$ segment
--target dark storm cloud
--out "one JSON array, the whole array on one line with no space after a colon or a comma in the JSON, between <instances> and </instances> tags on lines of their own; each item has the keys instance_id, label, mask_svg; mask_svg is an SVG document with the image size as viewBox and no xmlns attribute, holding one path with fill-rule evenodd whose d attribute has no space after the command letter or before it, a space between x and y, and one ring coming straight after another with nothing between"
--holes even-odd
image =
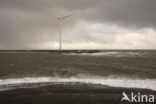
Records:
<instances>
[{"instance_id":1,"label":"dark storm cloud","mask_svg":"<svg viewBox=\"0 0 156 104\"><path fill-rule=\"evenodd\" d=\"M65 25L66 25L65 29L69 30L80 22L83 21L90 23L108 23L121 25L122 27L135 28L145 28L147 27L156 28L156 11L155 13L156 8L155 3L156 5L156 0L0 0L0 46L7 47L24 47L28 48L29 46L34 45L41 44L47 41L51 41L55 42L58 41L58 24L54 15L50 11L51 7L52 8L59 11L63 15L71 13L75 13L72 19L65 21ZM75 40L79 38L84 38L85 41L99 41L88 35L81 36L76 38ZM84 34L86 33L81 33Z\"/></svg>"}]
</instances>

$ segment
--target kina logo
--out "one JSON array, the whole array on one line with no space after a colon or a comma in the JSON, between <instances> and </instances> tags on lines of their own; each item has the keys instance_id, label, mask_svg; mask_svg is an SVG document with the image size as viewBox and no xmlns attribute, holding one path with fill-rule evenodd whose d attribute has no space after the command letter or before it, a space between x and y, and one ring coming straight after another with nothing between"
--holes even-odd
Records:
<instances>
[{"instance_id":1,"label":"kina logo","mask_svg":"<svg viewBox=\"0 0 156 104\"><path fill-rule=\"evenodd\" d=\"M155 100L154 99L154 95L148 94L149 95L143 94L142 94L139 92L136 94L132 92L131 93L129 97L124 91L122 94L123 96L121 100L121 102L125 101L132 102L154 102Z\"/></svg>"}]
</instances>

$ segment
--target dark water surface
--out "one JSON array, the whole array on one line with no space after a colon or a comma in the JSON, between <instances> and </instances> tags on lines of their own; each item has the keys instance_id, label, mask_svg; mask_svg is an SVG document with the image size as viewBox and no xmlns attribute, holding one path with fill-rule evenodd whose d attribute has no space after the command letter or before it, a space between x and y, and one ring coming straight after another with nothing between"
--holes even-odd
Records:
<instances>
[{"instance_id":1,"label":"dark water surface","mask_svg":"<svg viewBox=\"0 0 156 104\"><path fill-rule=\"evenodd\" d=\"M96 76L105 77L110 76L132 78L151 79L155 79L156 77L156 52L155 50L151 51L121 51L117 51L113 50L115 51L96 51L98 52L86 51L82 52L80 51L58 52L0 52L0 79L13 78L34 77L41 77L46 76L57 77L55 76L63 77L67 78L75 76L92 76L92 77Z\"/></svg>"}]
</instances>

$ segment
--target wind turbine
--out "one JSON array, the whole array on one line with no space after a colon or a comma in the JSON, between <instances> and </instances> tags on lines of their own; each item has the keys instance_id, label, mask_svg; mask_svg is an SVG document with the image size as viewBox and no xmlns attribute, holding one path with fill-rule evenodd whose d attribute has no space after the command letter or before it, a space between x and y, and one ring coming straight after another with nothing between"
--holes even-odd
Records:
<instances>
[{"instance_id":1,"label":"wind turbine","mask_svg":"<svg viewBox=\"0 0 156 104\"><path fill-rule=\"evenodd\" d=\"M72 14L64 16L60 16L57 14L56 13L56 12L52 10L52 11L56 17L59 23L59 30L60 34L59 41L60 45L59 43L60 47L59 45L59 50L62 50L62 26L63 22L62 24L63 20L64 20L71 16L72 16Z\"/></svg>"}]
</instances>

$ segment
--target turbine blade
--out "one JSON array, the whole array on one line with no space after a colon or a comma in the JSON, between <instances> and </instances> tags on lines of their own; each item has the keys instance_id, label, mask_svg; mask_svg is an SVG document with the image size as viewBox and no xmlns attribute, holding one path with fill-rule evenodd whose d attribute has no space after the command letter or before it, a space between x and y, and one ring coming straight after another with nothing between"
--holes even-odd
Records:
<instances>
[{"instance_id":1,"label":"turbine blade","mask_svg":"<svg viewBox=\"0 0 156 104\"><path fill-rule=\"evenodd\" d=\"M72 14L65 16L60 19L65 19L72 16Z\"/></svg>"},{"instance_id":2,"label":"turbine blade","mask_svg":"<svg viewBox=\"0 0 156 104\"><path fill-rule=\"evenodd\" d=\"M57 14L56 13L54 10L51 10L53 14L57 17L57 19L61 17Z\"/></svg>"}]
</instances>

